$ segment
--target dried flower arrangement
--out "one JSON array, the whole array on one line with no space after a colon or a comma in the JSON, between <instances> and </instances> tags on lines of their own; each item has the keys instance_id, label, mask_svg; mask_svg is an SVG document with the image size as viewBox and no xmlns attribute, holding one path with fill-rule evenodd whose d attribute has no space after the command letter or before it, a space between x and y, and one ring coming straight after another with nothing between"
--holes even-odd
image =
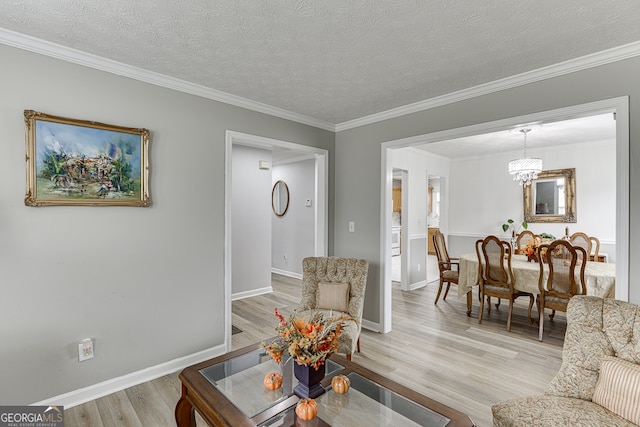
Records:
<instances>
[{"instance_id":1,"label":"dried flower arrangement","mask_svg":"<svg viewBox=\"0 0 640 427\"><path fill-rule=\"evenodd\" d=\"M322 312L315 312L308 318L301 317L294 312L287 321L277 308L273 310L280 323L276 326L280 339L268 344L264 342L260 344L276 362L280 363L285 350L301 365L309 365L316 369L324 363L325 359L338 350L338 340L345 322L354 319L350 316L343 314L326 319Z\"/></svg>"}]
</instances>

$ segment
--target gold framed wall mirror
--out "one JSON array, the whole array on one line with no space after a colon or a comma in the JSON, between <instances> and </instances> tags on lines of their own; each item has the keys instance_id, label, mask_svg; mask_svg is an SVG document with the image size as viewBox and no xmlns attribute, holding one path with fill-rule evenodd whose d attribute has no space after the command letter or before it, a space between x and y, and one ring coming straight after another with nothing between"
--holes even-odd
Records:
<instances>
[{"instance_id":1,"label":"gold framed wall mirror","mask_svg":"<svg viewBox=\"0 0 640 427\"><path fill-rule=\"evenodd\" d=\"M577 223L575 168L550 170L541 172L535 180L528 186L523 186L524 220L529 223Z\"/></svg>"},{"instance_id":2,"label":"gold framed wall mirror","mask_svg":"<svg viewBox=\"0 0 640 427\"><path fill-rule=\"evenodd\" d=\"M272 191L272 207L274 214L280 217L284 216L288 209L289 205L290 197L289 190L287 185L284 181L280 180L274 184Z\"/></svg>"}]
</instances>

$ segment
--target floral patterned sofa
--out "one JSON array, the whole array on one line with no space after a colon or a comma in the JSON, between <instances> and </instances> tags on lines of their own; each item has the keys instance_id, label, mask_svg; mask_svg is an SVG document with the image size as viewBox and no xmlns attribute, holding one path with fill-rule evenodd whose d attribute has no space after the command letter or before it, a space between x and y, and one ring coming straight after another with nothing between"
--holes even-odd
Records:
<instances>
[{"instance_id":1,"label":"floral patterned sofa","mask_svg":"<svg viewBox=\"0 0 640 427\"><path fill-rule=\"evenodd\" d=\"M512 399L492 406L494 427L518 426L608 426L637 426L640 415L640 306L613 299L603 299L591 296L575 296L570 301L567 313L567 327L563 351L563 361L559 372L547 387L543 395Z\"/></svg>"}]
</instances>

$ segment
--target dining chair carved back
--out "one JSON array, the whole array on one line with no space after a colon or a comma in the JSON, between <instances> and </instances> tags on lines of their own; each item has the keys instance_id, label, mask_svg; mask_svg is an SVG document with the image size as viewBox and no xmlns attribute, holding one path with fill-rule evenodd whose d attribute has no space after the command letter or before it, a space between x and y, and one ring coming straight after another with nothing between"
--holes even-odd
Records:
<instances>
[{"instance_id":1,"label":"dining chair carved back","mask_svg":"<svg viewBox=\"0 0 640 427\"><path fill-rule=\"evenodd\" d=\"M487 310L489 316L491 309L491 297L503 298L509 300L509 308L507 322L507 331L511 330L511 322L514 300L521 296L528 296L530 300L528 312L528 317L531 322L531 311L534 300L533 294L516 290L515 287L515 278L512 267L512 251L511 244L501 240L496 236L491 235L476 241L476 251L480 268L479 288L480 290L480 308L478 318L478 323L482 323L485 296L487 300Z\"/></svg>"},{"instance_id":2,"label":"dining chair carved back","mask_svg":"<svg viewBox=\"0 0 640 427\"><path fill-rule=\"evenodd\" d=\"M459 272L459 259L450 257L448 253L445 238L441 231L437 230L433 235L433 242L438 262L439 272L439 287L434 304L437 304L441 294L445 282L447 284L445 292L443 297L443 301L446 300L451 284L458 284ZM470 315L469 311L466 315Z\"/></svg>"},{"instance_id":3,"label":"dining chair carved back","mask_svg":"<svg viewBox=\"0 0 640 427\"><path fill-rule=\"evenodd\" d=\"M600 243L599 239L593 236L589 236L590 241L591 239L592 247L590 256L590 260L597 262L601 261L600 260L599 257Z\"/></svg>"},{"instance_id":4,"label":"dining chair carved back","mask_svg":"<svg viewBox=\"0 0 640 427\"><path fill-rule=\"evenodd\" d=\"M520 254L524 253L524 250L529 242L535 242L539 237L529 230L525 230L520 233L517 236L514 250L516 254Z\"/></svg>"},{"instance_id":5,"label":"dining chair carved back","mask_svg":"<svg viewBox=\"0 0 640 427\"><path fill-rule=\"evenodd\" d=\"M540 259L539 293L536 300L539 317L539 340L543 341L544 317L544 308L551 309L550 319L552 321L556 310L567 312L567 304L573 296L586 294L585 272L587 252L583 247L575 246L565 240L557 240L547 244L541 245L539 249ZM548 277L544 279L544 269L548 269Z\"/></svg>"},{"instance_id":6,"label":"dining chair carved back","mask_svg":"<svg viewBox=\"0 0 640 427\"><path fill-rule=\"evenodd\" d=\"M592 241L590 237L586 233L582 232L574 232L569 238L569 242L575 247L579 247L583 248L588 256L592 253Z\"/></svg>"}]
</instances>

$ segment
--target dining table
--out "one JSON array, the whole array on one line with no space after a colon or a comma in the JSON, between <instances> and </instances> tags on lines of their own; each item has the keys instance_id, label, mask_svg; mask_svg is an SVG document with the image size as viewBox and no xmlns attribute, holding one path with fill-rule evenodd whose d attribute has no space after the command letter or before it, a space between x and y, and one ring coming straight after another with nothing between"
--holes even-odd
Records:
<instances>
[{"instance_id":1,"label":"dining table","mask_svg":"<svg viewBox=\"0 0 640 427\"><path fill-rule=\"evenodd\" d=\"M615 291L616 265L612 263L595 262L589 261L585 267L585 274L586 294L606 298L615 298ZM526 255L512 255L512 268L515 280L514 289L538 295L539 289L540 266L537 262L529 262ZM458 296L462 297L472 291L473 287L479 285L478 257L476 253L468 253L462 255L459 260ZM549 268L543 268L543 280L547 279Z\"/></svg>"}]
</instances>

